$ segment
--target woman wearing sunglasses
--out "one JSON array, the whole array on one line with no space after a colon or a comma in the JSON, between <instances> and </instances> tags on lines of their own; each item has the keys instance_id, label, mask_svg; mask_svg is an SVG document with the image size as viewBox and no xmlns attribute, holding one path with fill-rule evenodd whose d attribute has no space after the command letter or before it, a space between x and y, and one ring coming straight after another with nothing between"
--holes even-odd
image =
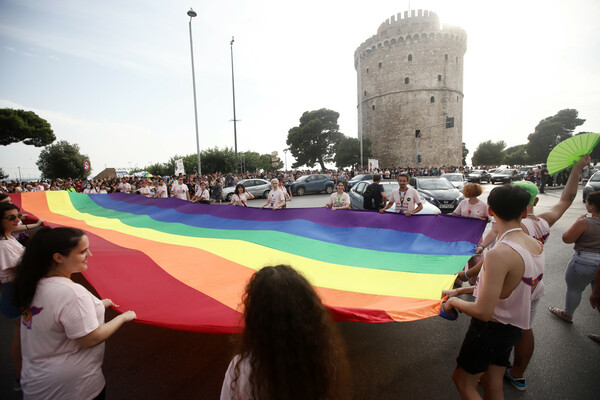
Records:
<instances>
[{"instance_id":1,"label":"woman wearing sunglasses","mask_svg":"<svg viewBox=\"0 0 600 400\"><path fill-rule=\"evenodd\" d=\"M24 248L11 234L19 227L20 217L19 209L16 205L6 202L0 202L0 208L2 235L0 238L0 310L4 316L13 322L14 328L10 352L17 383L15 389L20 390L19 379L20 381L21 363L20 339L19 328L20 312L14 303L14 289L13 282L15 274L15 268L24 253Z\"/></svg>"}]
</instances>

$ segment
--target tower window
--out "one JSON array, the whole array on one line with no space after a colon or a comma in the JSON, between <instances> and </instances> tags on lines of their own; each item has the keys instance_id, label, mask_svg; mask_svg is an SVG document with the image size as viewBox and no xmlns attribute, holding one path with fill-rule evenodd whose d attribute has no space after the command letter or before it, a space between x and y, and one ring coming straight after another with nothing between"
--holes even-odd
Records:
<instances>
[{"instance_id":1,"label":"tower window","mask_svg":"<svg viewBox=\"0 0 600 400\"><path fill-rule=\"evenodd\" d=\"M442 75L438 75L438 81L442 81Z\"/></svg>"},{"instance_id":2,"label":"tower window","mask_svg":"<svg viewBox=\"0 0 600 400\"><path fill-rule=\"evenodd\" d=\"M445 54L445 60L448 60L448 54Z\"/></svg>"},{"instance_id":3,"label":"tower window","mask_svg":"<svg viewBox=\"0 0 600 400\"><path fill-rule=\"evenodd\" d=\"M364 91L364 96L367 96L367 91Z\"/></svg>"},{"instance_id":4,"label":"tower window","mask_svg":"<svg viewBox=\"0 0 600 400\"><path fill-rule=\"evenodd\" d=\"M430 102L433 103L435 102L435 97L433 96L430 97Z\"/></svg>"},{"instance_id":5,"label":"tower window","mask_svg":"<svg viewBox=\"0 0 600 400\"><path fill-rule=\"evenodd\" d=\"M411 62L412 60L412 54L409 54L408 57L408 61Z\"/></svg>"},{"instance_id":6,"label":"tower window","mask_svg":"<svg viewBox=\"0 0 600 400\"><path fill-rule=\"evenodd\" d=\"M405 80L405 84L409 84L409 78L407 77L406 76L404 82Z\"/></svg>"},{"instance_id":7,"label":"tower window","mask_svg":"<svg viewBox=\"0 0 600 400\"><path fill-rule=\"evenodd\" d=\"M380 61L378 64L379 69L380 68L382 67L382 63Z\"/></svg>"},{"instance_id":8,"label":"tower window","mask_svg":"<svg viewBox=\"0 0 600 400\"><path fill-rule=\"evenodd\" d=\"M458 63L458 57L456 57L456 63Z\"/></svg>"},{"instance_id":9,"label":"tower window","mask_svg":"<svg viewBox=\"0 0 600 400\"><path fill-rule=\"evenodd\" d=\"M369 73L369 68L366 68L366 73Z\"/></svg>"},{"instance_id":10,"label":"tower window","mask_svg":"<svg viewBox=\"0 0 600 400\"><path fill-rule=\"evenodd\" d=\"M375 110L375 105L372 105L372 110Z\"/></svg>"}]
</instances>

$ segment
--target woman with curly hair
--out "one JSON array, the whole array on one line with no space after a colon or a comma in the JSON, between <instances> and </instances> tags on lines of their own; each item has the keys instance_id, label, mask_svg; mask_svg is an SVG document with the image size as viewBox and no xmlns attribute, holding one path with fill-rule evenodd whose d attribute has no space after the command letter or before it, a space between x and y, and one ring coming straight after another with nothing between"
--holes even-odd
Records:
<instances>
[{"instance_id":1,"label":"woman with curly hair","mask_svg":"<svg viewBox=\"0 0 600 400\"><path fill-rule=\"evenodd\" d=\"M241 339L240 353L229 364L222 387L221 399L262 399L280 399L284 400L301 399L341 399L350 398L347 360L340 336L321 300L307 280L290 266L279 265L272 267L265 267L252 276L243 297L245 329Z\"/></svg>"},{"instance_id":2,"label":"woman with curly hair","mask_svg":"<svg viewBox=\"0 0 600 400\"><path fill-rule=\"evenodd\" d=\"M480 218L486 220L489 218L488 209L488 205L477 198L482 194L483 190L480 184L476 183L471 183L464 186L462 192L465 198L453 212L452 214L468 217Z\"/></svg>"}]
</instances>

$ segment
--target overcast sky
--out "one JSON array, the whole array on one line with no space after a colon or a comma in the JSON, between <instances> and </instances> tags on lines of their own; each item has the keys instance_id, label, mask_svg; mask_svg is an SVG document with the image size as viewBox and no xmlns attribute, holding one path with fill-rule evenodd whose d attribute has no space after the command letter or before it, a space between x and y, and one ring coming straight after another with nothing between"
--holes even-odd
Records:
<instances>
[{"instance_id":1,"label":"overcast sky","mask_svg":"<svg viewBox=\"0 0 600 400\"><path fill-rule=\"evenodd\" d=\"M0 0L0 107L32 110L51 124L58 139L78 144L90 158L94 175L106 167L126 168L167 161L172 155L196 153L190 54L188 9L192 6L199 15L192 20L201 148L233 147L233 123L230 48L231 35L235 36L234 50L238 151L278 152L282 160L288 129L297 125L302 112L325 107L340 112L340 131L357 138L356 79L353 56L358 45L376 33L380 24L394 14L408 10L409 1L306 0L302 1L268 0L171 1L109 0L90 2L73 0ZM466 30L468 41L464 64L464 90L463 139L470 151L469 160L480 141L504 139L509 146L523 143L540 120L566 108L575 108L587 122L576 131L600 131L600 28L600 2L596 0L530 0L526 1L412 0L409 8L436 11L442 24L457 25ZM35 164L41 149L18 144L0 148L0 167L16 178L20 167L23 178L40 176Z\"/></svg>"}]
</instances>

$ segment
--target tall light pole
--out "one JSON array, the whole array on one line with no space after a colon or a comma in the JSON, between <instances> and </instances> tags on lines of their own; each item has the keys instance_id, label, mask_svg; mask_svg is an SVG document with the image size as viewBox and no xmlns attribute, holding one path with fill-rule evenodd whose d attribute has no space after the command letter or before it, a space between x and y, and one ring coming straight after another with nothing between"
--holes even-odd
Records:
<instances>
[{"instance_id":1,"label":"tall light pole","mask_svg":"<svg viewBox=\"0 0 600 400\"><path fill-rule=\"evenodd\" d=\"M285 170L287 171L288 164L287 163L287 154L288 150L287 148L283 150L285 157Z\"/></svg>"},{"instance_id":2,"label":"tall light pole","mask_svg":"<svg viewBox=\"0 0 600 400\"><path fill-rule=\"evenodd\" d=\"M195 75L194 61L193 52L192 29L191 23L193 18L197 16L197 14L191 7L187 14L190 18L189 23L190 45L192 74L194 103L195 123L196 136L197 148L197 153L198 175L201 176L201 161L199 141L198 125L197 106L196 92Z\"/></svg>"},{"instance_id":3,"label":"tall light pole","mask_svg":"<svg viewBox=\"0 0 600 400\"><path fill-rule=\"evenodd\" d=\"M230 40L231 60L232 82L233 106L233 113L234 135L234 139L236 174L238 174L238 159L237 142L237 138L236 121L237 123L236 114L235 91L234 74L233 51L234 36L232 36L231 42Z\"/></svg>"}]
</instances>

